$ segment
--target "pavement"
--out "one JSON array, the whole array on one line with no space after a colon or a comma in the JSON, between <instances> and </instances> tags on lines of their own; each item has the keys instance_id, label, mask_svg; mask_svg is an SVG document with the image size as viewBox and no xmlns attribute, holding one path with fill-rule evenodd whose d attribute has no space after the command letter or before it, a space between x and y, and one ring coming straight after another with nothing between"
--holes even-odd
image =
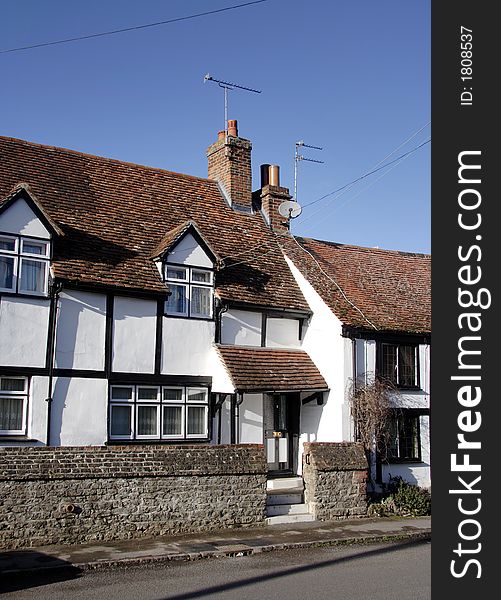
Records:
<instances>
[{"instance_id":1,"label":"pavement","mask_svg":"<svg viewBox=\"0 0 501 600\"><path fill-rule=\"evenodd\" d=\"M219 558L227 556L241 556L276 550L347 544L360 544L396 540L431 539L431 517L413 518L376 518L339 521L297 523L248 528L229 529L193 534L184 534L108 542L98 541L75 545L55 545L0 552L0 575L26 575L68 570L78 573L90 570L132 566L169 561L190 561L205 558Z\"/></svg>"}]
</instances>

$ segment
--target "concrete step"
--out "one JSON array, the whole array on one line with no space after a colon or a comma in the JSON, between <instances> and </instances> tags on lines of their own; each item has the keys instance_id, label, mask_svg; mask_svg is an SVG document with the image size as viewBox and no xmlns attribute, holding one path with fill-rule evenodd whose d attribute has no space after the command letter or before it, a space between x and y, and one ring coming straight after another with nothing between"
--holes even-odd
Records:
<instances>
[{"instance_id":1,"label":"concrete step","mask_svg":"<svg viewBox=\"0 0 501 600\"><path fill-rule=\"evenodd\" d=\"M303 490L304 486L302 477L285 477L283 478L269 479L267 482L267 491L290 490Z\"/></svg>"},{"instance_id":2,"label":"concrete step","mask_svg":"<svg viewBox=\"0 0 501 600\"><path fill-rule=\"evenodd\" d=\"M302 492L297 492L293 491L284 493L268 493L267 496L267 502L266 502L268 506L280 505L297 504L301 504L303 501L303 496Z\"/></svg>"},{"instance_id":3,"label":"concrete step","mask_svg":"<svg viewBox=\"0 0 501 600\"><path fill-rule=\"evenodd\" d=\"M266 525L273 525L291 523L305 522L309 522L314 521L314 516L306 512L301 514L283 515L272 516L266 518Z\"/></svg>"},{"instance_id":4,"label":"concrete step","mask_svg":"<svg viewBox=\"0 0 501 600\"><path fill-rule=\"evenodd\" d=\"M282 515L293 515L308 514L308 506L304 503L300 503L298 504L291 504L271 505L267 506L267 516L270 517Z\"/></svg>"}]
</instances>

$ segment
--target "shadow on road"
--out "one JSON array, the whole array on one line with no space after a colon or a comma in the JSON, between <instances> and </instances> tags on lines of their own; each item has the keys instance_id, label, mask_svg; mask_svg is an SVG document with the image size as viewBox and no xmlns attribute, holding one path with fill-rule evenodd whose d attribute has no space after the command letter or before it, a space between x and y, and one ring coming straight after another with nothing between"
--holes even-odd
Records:
<instances>
[{"instance_id":1,"label":"shadow on road","mask_svg":"<svg viewBox=\"0 0 501 600\"><path fill-rule=\"evenodd\" d=\"M215 586L201 590L164 597L162 600L192 600L198 598L231 590L234 590L265 581L287 577L299 573L310 571L369 557L375 555L379 555L397 552L402 549L427 543L430 541L425 539L398 542L394 542L386 548L373 549L351 555L287 569L283 569L279 571L267 574L262 574L258 576Z\"/></svg>"},{"instance_id":2,"label":"shadow on road","mask_svg":"<svg viewBox=\"0 0 501 600\"><path fill-rule=\"evenodd\" d=\"M82 572L79 568L64 560L55 558L36 551L22 550L16 551L0 552L0 593L12 592L74 579L81 576ZM23 561L23 572L12 572L12 571L19 560ZM30 568L34 570L31 573Z\"/></svg>"}]
</instances>

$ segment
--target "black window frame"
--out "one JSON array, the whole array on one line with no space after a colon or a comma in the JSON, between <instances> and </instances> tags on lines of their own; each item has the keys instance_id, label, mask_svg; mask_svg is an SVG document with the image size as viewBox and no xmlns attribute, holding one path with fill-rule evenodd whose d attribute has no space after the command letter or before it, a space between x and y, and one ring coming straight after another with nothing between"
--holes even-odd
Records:
<instances>
[{"instance_id":1,"label":"black window frame","mask_svg":"<svg viewBox=\"0 0 501 600\"><path fill-rule=\"evenodd\" d=\"M392 409L387 427L387 433L385 458L385 462L389 464L408 463L422 463L421 416L429 416L429 411L424 409L398 408ZM414 447L416 451L409 452L408 449ZM394 431L394 435L392 429L395 423Z\"/></svg>"},{"instance_id":2,"label":"black window frame","mask_svg":"<svg viewBox=\"0 0 501 600\"><path fill-rule=\"evenodd\" d=\"M389 340L379 342L377 346L377 372L379 379L392 385L397 389L408 390L421 390L420 373L420 359L419 344L406 341L393 341ZM412 348L414 356L414 384L404 383L400 377L400 349L404 347ZM394 378L388 375L384 368L384 347L390 346L396 348L395 355L396 360L395 363L396 377Z\"/></svg>"}]
</instances>

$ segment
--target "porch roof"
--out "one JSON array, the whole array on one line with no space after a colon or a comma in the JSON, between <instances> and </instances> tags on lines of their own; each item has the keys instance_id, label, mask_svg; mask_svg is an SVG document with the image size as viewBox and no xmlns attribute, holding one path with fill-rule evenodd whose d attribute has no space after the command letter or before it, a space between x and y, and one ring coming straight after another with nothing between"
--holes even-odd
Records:
<instances>
[{"instance_id":1,"label":"porch roof","mask_svg":"<svg viewBox=\"0 0 501 600\"><path fill-rule=\"evenodd\" d=\"M264 392L319 391L328 389L327 383L307 353L301 350L218 345L217 349L229 374L236 391L241 392L247 391Z\"/></svg>"}]
</instances>

